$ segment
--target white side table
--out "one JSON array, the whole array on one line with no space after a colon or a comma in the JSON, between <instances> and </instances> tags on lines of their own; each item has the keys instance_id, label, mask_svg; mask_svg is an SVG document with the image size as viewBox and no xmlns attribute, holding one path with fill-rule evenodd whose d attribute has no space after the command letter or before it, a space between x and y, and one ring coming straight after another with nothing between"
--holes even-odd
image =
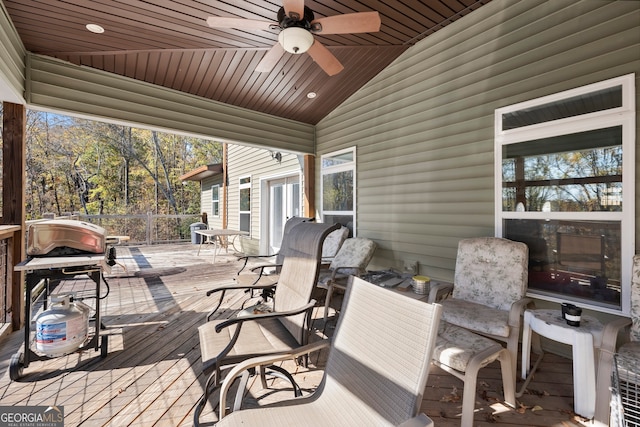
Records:
<instances>
[{"instance_id":1,"label":"white side table","mask_svg":"<svg viewBox=\"0 0 640 427\"><path fill-rule=\"evenodd\" d=\"M569 326L562 317L560 310L537 309L539 310L526 310L524 314L522 349L522 378L527 380L527 373L530 377L534 371L528 373L530 356L532 331L547 338L572 346L574 394L574 412L588 418L593 418L595 412L596 392L596 370L594 354L595 350L601 347L603 327L601 322L592 316L582 315L579 327Z\"/></svg>"}]
</instances>

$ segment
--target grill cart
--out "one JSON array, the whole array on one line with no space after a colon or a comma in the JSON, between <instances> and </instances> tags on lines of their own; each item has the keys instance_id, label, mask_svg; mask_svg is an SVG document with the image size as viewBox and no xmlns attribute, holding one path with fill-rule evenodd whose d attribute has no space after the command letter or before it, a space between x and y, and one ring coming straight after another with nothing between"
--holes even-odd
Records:
<instances>
[{"instance_id":1,"label":"grill cart","mask_svg":"<svg viewBox=\"0 0 640 427\"><path fill-rule=\"evenodd\" d=\"M115 250L107 253L104 229L88 223L70 220L52 220L33 223L28 229L27 254L30 256L15 267L15 271L25 271L25 311L24 346L11 359L9 369L10 379L17 381L32 361L49 359L87 349L101 350L101 357L107 357L107 335L99 336L102 326L100 318L102 272L114 264ZM85 274L95 283L95 291L76 299L72 294L52 295L52 291L60 280L68 279ZM43 311L33 318L32 308L41 298ZM81 301L87 299L95 299L95 307L91 308ZM93 323L93 328L89 328L89 323Z\"/></svg>"}]
</instances>

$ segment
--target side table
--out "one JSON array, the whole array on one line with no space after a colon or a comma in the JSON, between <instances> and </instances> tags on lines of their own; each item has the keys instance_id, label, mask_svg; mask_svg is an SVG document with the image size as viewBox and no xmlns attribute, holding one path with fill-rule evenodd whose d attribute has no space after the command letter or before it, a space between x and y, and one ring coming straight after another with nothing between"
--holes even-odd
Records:
<instances>
[{"instance_id":1,"label":"side table","mask_svg":"<svg viewBox=\"0 0 640 427\"><path fill-rule=\"evenodd\" d=\"M602 339L602 333L604 328L601 322L592 316L582 315L579 327L569 326L563 318L560 310L539 309L535 310L525 310L524 317L522 347L522 378L528 381L536 369L528 373L531 348L532 331L544 337L572 346L574 395L574 411L587 418L593 418L595 412L596 396L596 370L594 354L595 350L601 347Z\"/></svg>"}]
</instances>

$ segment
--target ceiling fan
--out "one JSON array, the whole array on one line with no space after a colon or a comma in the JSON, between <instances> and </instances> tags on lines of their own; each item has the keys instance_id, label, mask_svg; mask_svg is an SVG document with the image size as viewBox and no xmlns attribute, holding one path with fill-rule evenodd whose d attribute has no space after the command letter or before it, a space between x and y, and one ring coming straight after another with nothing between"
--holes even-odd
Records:
<instances>
[{"instance_id":1,"label":"ceiling fan","mask_svg":"<svg viewBox=\"0 0 640 427\"><path fill-rule=\"evenodd\" d=\"M381 21L378 12L363 12L338 15L315 19L313 12L304 5L304 0L283 0L283 5L279 10L277 16L278 22L229 17L208 17L207 24L213 28L256 29L267 30L281 28L277 42L266 54L257 66L255 71L262 72L268 72L272 70L285 52L296 54L308 53L311 57L328 75L332 76L342 71L344 67L332 53L322 44L314 38L314 34L342 34L376 32L380 30Z\"/></svg>"}]
</instances>

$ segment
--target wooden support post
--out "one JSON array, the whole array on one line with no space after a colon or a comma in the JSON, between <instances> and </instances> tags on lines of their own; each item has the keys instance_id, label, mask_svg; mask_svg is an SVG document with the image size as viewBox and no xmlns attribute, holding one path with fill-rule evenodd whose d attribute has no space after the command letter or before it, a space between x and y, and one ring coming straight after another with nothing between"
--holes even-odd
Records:
<instances>
[{"instance_id":1,"label":"wooden support post","mask_svg":"<svg viewBox=\"0 0 640 427\"><path fill-rule=\"evenodd\" d=\"M20 330L24 320L24 280L23 273L13 271L13 265L24 259L25 255L25 182L26 160L26 110L25 105L3 102L3 126L2 135L3 145L2 150L3 158L2 177L3 181L2 204L2 225L17 225L21 227L14 233L12 258L14 263L10 266L12 273L12 283L10 291L11 321L13 330Z\"/></svg>"},{"instance_id":2,"label":"wooden support post","mask_svg":"<svg viewBox=\"0 0 640 427\"><path fill-rule=\"evenodd\" d=\"M304 155L304 169L303 174L304 184L303 199L304 197L303 208L303 216L312 217L316 217L315 198L315 156L311 155Z\"/></svg>"}]
</instances>

